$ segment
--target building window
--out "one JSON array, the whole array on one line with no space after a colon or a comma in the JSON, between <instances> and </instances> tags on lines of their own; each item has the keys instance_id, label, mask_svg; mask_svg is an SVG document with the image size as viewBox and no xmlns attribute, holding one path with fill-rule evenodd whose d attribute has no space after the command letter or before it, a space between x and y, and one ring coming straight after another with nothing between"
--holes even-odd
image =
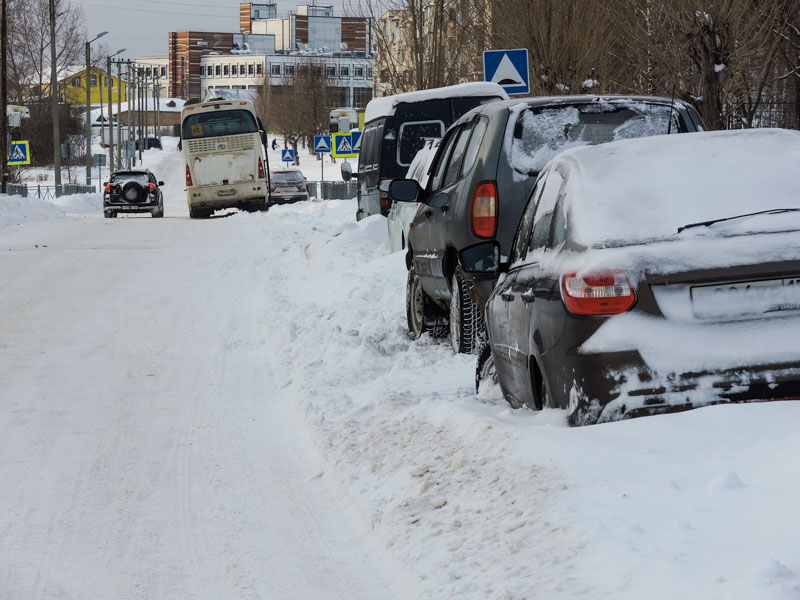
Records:
<instances>
[{"instance_id":1,"label":"building window","mask_svg":"<svg viewBox=\"0 0 800 600\"><path fill-rule=\"evenodd\" d=\"M241 66L240 64L239 71L240 75L244 76L246 73L246 67L243 63Z\"/></svg>"},{"instance_id":2,"label":"building window","mask_svg":"<svg viewBox=\"0 0 800 600\"><path fill-rule=\"evenodd\" d=\"M223 68L223 75L225 76L229 76L230 74L230 70L229 65L224 65Z\"/></svg>"},{"instance_id":3,"label":"building window","mask_svg":"<svg viewBox=\"0 0 800 600\"><path fill-rule=\"evenodd\" d=\"M166 77L166 67L161 67L160 70L160 77Z\"/></svg>"},{"instance_id":4,"label":"building window","mask_svg":"<svg viewBox=\"0 0 800 600\"><path fill-rule=\"evenodd\" d=\"M88 77L90 87L97 87L97 76L95 75L89 75L89 79Z\"/></svg>"},{"instance_id":5,"label":"building window","mask_svg":"<svg viewBox=\"0 0 800 600\"><path fill-rule=\"evenodd\" d=\"M77 87L81 87L81 78L79 77L75 77L72 81L72 86Z\"/></svg>"},{"instance_id":6,"label":"building window","mask_svg":"<svg viewBox=\"0 0 800 600\"><path fill-rule=\"evenodd\" d=\"M216 65L215 68L215 74L218 78L221 74L221 67L220 65Z\"/></svg>"},{"instance_id":7,"label":"building window","mask_svg":"<svg viewBox=\"0 0 800 600\"><path fill-rule=\"evenodd\" d=\"M254 66L253 64L249 64L248 67L248 75L251 75L251 77L254 73Z\"/></svg>"},{"instance_id":8,"label":"building window","mask_svg":"<svg viewBox=\"0 0 800 600\"><path fill-rule=\"evenodd\" d=\"M358 79L362 79L364 76L364 67L362 66L354 66L354 77Z\"/></svg>"},{"instance_id":9,"label":"building window","mask_svg":"<svg viewBox=\"0 0 800 600\"><path fill-rule=\"evenodd\" d=\"M232 65L232 74L233 76L237 76L238 74L238 65Z\"/></svg>"},{"instance_id":10,"label":"building window","mask_svg":"<svg viewBox=\"0 0 800 600\"><path fill-rule=\"evenodd\" d=\"M281 64L277 63L272 63L271 66L271 75L274 76L280 76L281 74Z\"/></svg>"},{"instance_id":11,"label":"building window","mask_svg":"<svg viewBox=\"0 0 800 600\"><path fill-rule=\"evenodd\" d=\"M295 71L295 65L291 64L291 65L287 64L285 67L285 76L288 77L294 77Z\"/></svg>"},{"instance_id":12,"label":"building window","mask_svg":"<svg viewBox=\"0 0 800 600\"><path fill-rule=\"evenodd\" d=\"M335 66L327 65L326 68L326 76L329 78L334 78L336 75L336 68Z\"/></svg>"},{"instance_id":13,"label":"building window","mask_svg":"<svg viewBox=\"0 0 800 600\"><path fill-rule=\"evenodd\" d=\"M263 73L263 65L259 63L259 64L256 65L256 72L258 75L262 75ZM279 71L280 69L280 65L278 65Z\"/></svg>"},{"instance_id":14,"label":"building window","mask_svg":"<svg viewBox=\"0 0 800 600\"><path fill-rule=\"evenodd\" d=\"M340 75L340 77L344 78L348 78L350 75L349 70L349 66L345 65L341 65L339 69Z\"/></svg>"},{"instance_id":15,"label":"building window","mask_svg":"<svg viewBox=\"0 0 800 600\"><path fill-rule=\"evenodd\" d=\"M366 72L367 78L372 79L373 75L373 71L372 67L367 67Z\"/></svg>"}]
</instances>

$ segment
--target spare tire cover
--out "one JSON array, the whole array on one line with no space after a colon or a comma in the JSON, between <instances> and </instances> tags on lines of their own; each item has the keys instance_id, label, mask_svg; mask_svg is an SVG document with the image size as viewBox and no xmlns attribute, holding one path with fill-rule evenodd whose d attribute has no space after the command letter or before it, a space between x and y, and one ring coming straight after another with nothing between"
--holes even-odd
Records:
<instances>
[{"instance_id":1,"label":"spare tire cover","mask_svg":"<svg viewBox=\"0 0 800 600\"><path fill-rule=\"evenodd\" d=\"M122 192L123 197L126 201L132 203L144 201L144 189L140 184L134 181L131 181L124 184Z\"/></svg>"}]
</instances>

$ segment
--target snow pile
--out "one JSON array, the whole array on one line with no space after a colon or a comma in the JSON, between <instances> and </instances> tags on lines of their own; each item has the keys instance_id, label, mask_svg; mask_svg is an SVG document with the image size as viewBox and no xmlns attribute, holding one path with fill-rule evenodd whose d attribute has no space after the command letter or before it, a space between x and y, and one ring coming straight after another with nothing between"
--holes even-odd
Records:
<instances>
[{"instance_id":1,"label":"snow pile","mask_svg":"<svg viewBox=\"0 0 800 600\"><path fill-rule=\"evenodd\" d=\"M0 228L32 221L55 219L64 217L64 212L56 207L52 204L40 199L20 196L0 196Z\"/></svg>"}]
</instances>

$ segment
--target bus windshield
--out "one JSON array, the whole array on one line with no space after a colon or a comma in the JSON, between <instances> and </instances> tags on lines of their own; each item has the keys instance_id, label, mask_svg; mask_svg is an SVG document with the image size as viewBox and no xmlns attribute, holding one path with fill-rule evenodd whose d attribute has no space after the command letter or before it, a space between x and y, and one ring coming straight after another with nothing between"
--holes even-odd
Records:
<instances>
[{"instance_id":1,"label":"bus windshield","mask_svg":"<svg viewBox=\"0 0 800 600\"><path fill-rule=\"evenodd\" d=\"M252 133L259 131L255 119L249 111L243 110L222 110L224 111L202 112L190 115L183 121L183 139L188 139Z\"/></svg>"}]
</instances>

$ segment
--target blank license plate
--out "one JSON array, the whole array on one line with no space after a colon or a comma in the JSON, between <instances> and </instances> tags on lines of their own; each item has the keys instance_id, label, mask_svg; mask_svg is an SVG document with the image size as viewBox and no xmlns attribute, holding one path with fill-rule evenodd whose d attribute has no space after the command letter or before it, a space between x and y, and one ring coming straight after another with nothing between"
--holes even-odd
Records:
<instances>
[{"instance_id":1,"label":"blank license plate","mask_svg":"<svg viewBox=\"0 0 800 600\"><path fill-rule=\"evenodd\" d=\"M800 277L791 277L777 279L737 282L730 282L700 286L692 286L691 291L692 306L695 316L702 318L725 317L744 317L800 309Z\"/></svg>"}]
</instances>

